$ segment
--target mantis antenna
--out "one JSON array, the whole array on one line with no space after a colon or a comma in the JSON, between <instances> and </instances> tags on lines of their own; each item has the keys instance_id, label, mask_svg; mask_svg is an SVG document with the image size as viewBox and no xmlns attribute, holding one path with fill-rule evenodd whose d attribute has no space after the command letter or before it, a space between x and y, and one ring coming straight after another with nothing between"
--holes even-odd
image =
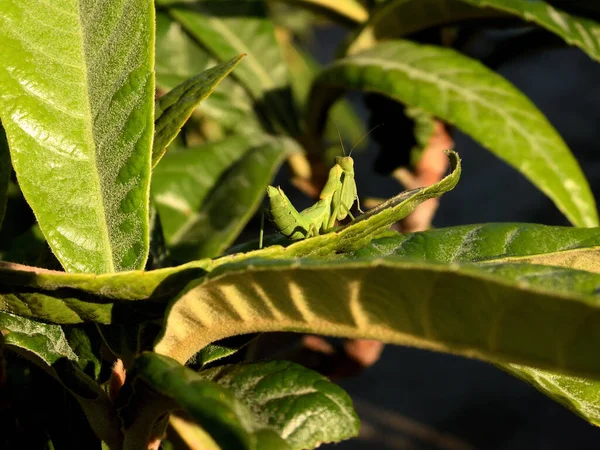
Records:
<instances>
[{"instance_id":1,"label":"mantis antenna","mask_svg":"<svg viewBox=\"0 0 600 450\"><path fill-rule=\"evenodd\" d=\"M384 125L382 122L374 127L359 139L354 145L351 149L348 155L349 156L351 156L352 152L357 146L359 144L370 134L379 127ZM338 133L339 135L339 131L338 129ZM342 147L343 149L343 144Z\"/></svg>"}]
</instances>

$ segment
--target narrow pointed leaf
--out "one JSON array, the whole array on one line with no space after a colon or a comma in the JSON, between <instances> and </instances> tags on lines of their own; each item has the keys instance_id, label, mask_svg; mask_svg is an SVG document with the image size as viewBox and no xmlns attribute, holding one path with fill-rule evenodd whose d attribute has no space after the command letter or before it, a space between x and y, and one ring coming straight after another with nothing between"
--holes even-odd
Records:
<instances>
[{"instance_id":1,"label":"narrow pointed leaf","mask_svg":"<svg viewBox=\"0 0 600 450\"><path fill-rule=\"evenodd\" d=\"M157 86L163 90L168 91L192 77L219 63L194 41L182 28L180 24L176 22L164 12L158 12L156 20L156 62L155 66ZM254 102L244 88L233 77L225 77L216 87L212 94L203 100L201 108L194 113L200 112L204 116L217 120L219 125L226 129L234 130L238 133L261 129L261 124L254 110Z\"/></svg>"},{"instance_id":2,"label":"narrow pointed leaf","mask_svg":"<svg viewBox=\"0 0 600 450\"><path fill-rule=\"evenodd\" d=\"M40 4L36 7L17 0L4 1L0 18L0 86L0 113L7 135L14 167L20 186L56 256L67 271L102 273L143 268L148 253L148 203L153 125L154 81L153 72L154 6L150 0L123 0L100 3L89 0Z\"/></svg>"},{"instance_id":3,"label":"narrow pointed leaf","mask_svg":"<svg viewBox=\"0 0 600 450\"><path fill-rule=\"evenodd\" d=\"M548 196L574 225L590 227L598 225L598 217L593 196L579 165L562 139L544 116L526 97L507 81L481 64L452 50L417 44L407 41L388 41L371 49L335 62L322 72L313 88L308 116L310 129L320 133L320 125L331 103L346 90L376 91L411 106L416 106L431 114L457 126L522 173L537 187Z\"/></svg>"},{"instance_id":4,"label":"narrow pointed leaf","mask_svg":"<svg viewBox=\"0 0 600 450\"><path fill-rule=\"evenodd\" d=\"M181 261L217 256L230 246L258 207L265 194L265 189L286 157L294 150L292 141L284 139L254 139L237 136L219 142L171 155L158 166L153 179L153 192L163 223L167 242L172 248L173 257Z\"/></svg>"},{"instance_id":5,"label":"narrow pointed leaf","mask_svg":"<svg viewBox=\"0 0 600 450\"><path fill-rule=\"evenodd\" d=\"M324 443L337 442L358 435L359 422L350 398L342 389L320 374L294 363L283 361L272 361L263 363L226 365L206 370L199 373L202 378L216 382L229 390L259 418L262 425L276 431L294 450L298 449L315 448ZM250 391L247 386L254 386Z\"/></svg>"},{"instance_id":6,"label":"narrow pointed leaf","mask_svg":"<svg viewBox=\"0 0 600 450\"><path fill-rule=\"evenodd\" d=\"M267 14L266 4L264 0L236 2L227 2L203 1L183 4L176 0L161 0L159 4L168 7L168 13L184 27L187 32L215 57L220 61L225 61L238 54L248 53L245 63L236 70L234 75L252 95L263 113L267 115L273 124L278 124L292 136L300 133L298 116L289 85L287 69L274 34L274 27Z\"/></svg>"},{"instance_id":7,"label":"narrow pointed leaf","mask_svg":"<svg viewBox=\"0 0 600 450\"><path fill-rule=\"evenodd\" d=\"M157 101L155 113L155 137L153 146L152 165L156 166L164 154L167 147L177 135L196 107L207 97L211 94L220 81L228 75L245 55L240 55L227 62L218 65L184 82L171 90Z\"/></svg>"},{"instance_id":8,"label":"narrow pointed leaf","mask_svg":"<svg viewBox=\"0 0 600 450\"><path fill-rule=\"evenodd\" d=\"M356 34L347 51L353 53L371 47L378 41L401 37L425 29L463 20L498 16L508 13L534 23L561 37L568 43L578 47L595 60L600 61L600 24L590 19L569 14L543 1L499 0L390 0L373 12L369 20Z\"/></svg>"},{"instance_id":9,"label":"narrow pointed leaf","mask_svg":"<svg viewBox=\"0 0 600 450\"><path fill-rule=\"evenodd\" d=\"M148 442L151 425L166 412L173 410L184 410L223 450L254 449L259 432L267 433L274 450L290 448L271 430L261 430L261 423L256 423L251 411L234 397L233 393L214 382L204 379L193 371L171 359L154 353L146 352L136 359L134 366L128 373L128 379L134 383L134 394L120 414L124 418L125 450L138 448L141 442Z\"/></svg>"}]
</instances>

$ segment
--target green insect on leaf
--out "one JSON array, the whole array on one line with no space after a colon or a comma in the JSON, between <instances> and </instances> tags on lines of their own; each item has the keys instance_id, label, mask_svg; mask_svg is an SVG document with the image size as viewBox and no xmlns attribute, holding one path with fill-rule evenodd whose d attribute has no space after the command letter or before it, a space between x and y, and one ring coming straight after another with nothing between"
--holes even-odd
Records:
<instances>
[{"instance_id":1,"label":"green insect on leaf","mask_svg":"<svg viewBox=\"0 0 600 450\"><path fill-rule=\"evenodd\" d=\"M354 177L354 162L351 156L341 156L335 158L335 164L330 170L328 179L320 194L319 199L314 205L302 211L298 212L280 187L267 186L267 194L269 201L268 212L278 231L286 237L292 240L297 240L324 234L332 230L335 225L336 220L342 220L349 216L354 220L350 211L355 201L358 203L357 189Z\"/></svg>"}]
</instances>

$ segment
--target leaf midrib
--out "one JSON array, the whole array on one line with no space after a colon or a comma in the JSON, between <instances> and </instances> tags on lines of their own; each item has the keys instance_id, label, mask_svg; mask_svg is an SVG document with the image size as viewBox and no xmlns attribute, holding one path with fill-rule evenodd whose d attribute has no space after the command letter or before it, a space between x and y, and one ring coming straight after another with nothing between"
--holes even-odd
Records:
<instances>
[{"instance_id":1,"label":"leaf midrib","mask_svg":"<svg viewBox=\"0 0 600 450\"><path fill-rule=\"evenodd\" d=\"M86 140L90 145L91 151L89 157L93 167L97 169L98 162L96 153L97 149L96 143L94 139L93 124L93 118L88 73L89 69L86 48L87 50L86 28L82 18L81 6L79 6L79 13L77 19L81 28L81 37L82 41L81 50L83 66L82 71L86 93L86 98L84 114L84 118L87 118L85 129L86 131ZM100 178L100 174L98 170L93 170L93 182L99 195L99 200L95 209L97 213L100 234L102 235L102 240L106 245L102 245L102 252L105 256L104 261L107 267L107 272L115 272L115 268L109 230L108 230L106 209L104 203L102 184Z\"/></svg>"},{"instance_id":2,"label":"leaf midrib","mask_svg":"<svg viewBox=\"0 0 600 450\"><path fill-rule=\"evenodd\" d=\"M382 68L395 69L404 73L410 78L414 78L440 86L444 86L443 91L445 93L453 90L470 99L475 103L479 103L483 107L494 112L502 117L509 126L509 129L513 129L527 141L533 153L538 157L544 160L555 176L560 179L560 170L547 153L541 150L538 144L539 138L533 140L522 127L501 109L494 108L492 104L488 102L478 95L432 73L428 73L413 66L396 61L392 61L381 58L371 56L367 57L358 55L349 60L345 59L338 61L329 67L334 68L349 63L353 65L365 65L363 66L375 65ZM569 193L563 190L563 195L577 205L577 209L583 208L586 212L586 215L580 215L580 219L583 220L586 226L596 226L595 222L588 215L592 213L587 203L581 203L573 199ZM549 188L549 184L543 178L536 181L543 192L547 194L553 193ZM555 147L554 142L549 142L550 146ZM572 215L564 211L562 212L568 216ZM542 116L534 120L544 119ZM556 138L561 139L557 134Z\"/></svg>"}]
</instances>

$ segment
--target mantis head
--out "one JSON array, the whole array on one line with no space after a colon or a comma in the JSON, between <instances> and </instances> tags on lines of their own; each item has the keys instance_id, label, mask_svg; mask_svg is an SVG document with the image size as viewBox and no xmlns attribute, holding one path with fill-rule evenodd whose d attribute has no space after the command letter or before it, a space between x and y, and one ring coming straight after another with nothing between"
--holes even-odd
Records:
<instances>
[{"instance_id":1,"label":"mantis head","mask_svg":"<svg viewBox=\"0 0 600 450\"><path fill-rule=\"evenodd\" d=\"M353 158L349 156L339 156L335 158L335 163L341 167L345 172L352 171L353 173L354 163Z\"/></svg>"}]
</instances>

